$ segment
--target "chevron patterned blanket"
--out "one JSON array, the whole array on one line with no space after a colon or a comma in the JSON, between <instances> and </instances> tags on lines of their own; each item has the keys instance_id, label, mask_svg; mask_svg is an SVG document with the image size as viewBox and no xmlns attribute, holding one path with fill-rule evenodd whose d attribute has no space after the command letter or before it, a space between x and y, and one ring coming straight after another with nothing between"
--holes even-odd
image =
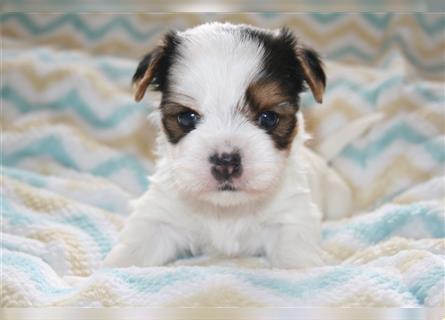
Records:
<instances>
[{"instance_id":1,"label":"chevron patterned blanket","mask_svg":"<svg viewBox=\"0 0 445 320\"><path fill-rule=\"evenodd\" d=\"M2 135L1 198L1 276L2 306L345 306L444 306L445 264L445 202L444 194L445 130L444 85L445 15L353 14L196 14L169 15L69 14L30 14L8 13L1 16L2 47L1 120ZM129 212L128 201L140 195L148 186L146 177L153 168L152 146L154 133L146 118L152 106L133 103L129 82L139 57L169 28L183 28L211 20L225 20L271 27L286 25L297 32L301 40L324 54L329 81L324 105L318 106L309 95L303 96L303 107L315 145L349 122L377 111L384 114L384 119L347 147L332 162L332 166L344 176L353 189L358 208L352 217L339 221L328 221L323 223L323 247L338 260L335 265L303 270L267 270L262 259L217 260L207 257L181 259L165 267L116 269L100 269L99 264L112 246Z\"/></svg>"}]
</instances>

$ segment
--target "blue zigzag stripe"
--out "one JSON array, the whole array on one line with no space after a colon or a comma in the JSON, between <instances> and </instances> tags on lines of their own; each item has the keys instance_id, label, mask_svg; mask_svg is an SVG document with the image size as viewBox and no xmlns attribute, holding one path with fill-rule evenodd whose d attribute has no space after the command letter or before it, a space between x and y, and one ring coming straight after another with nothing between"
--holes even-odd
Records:
<instances>
[{"instance_id":1,"label":"blue zigzag stripe","mask_svg":"<svg viewBox=\"0 0 445 320\"><path fill-rule=\"evenodd\" d=\"M409 48L406 43L400 35L394 35L394 36L385 40L382 44L378 51L369 53L366 51L354 45L346 45L339 49L326 53L326 58L334 60L341 60L348 56L353 57L359 58L360 60L370 62L374 61L377 56L376 52L381 53L386 52L390 48L394 46L400 47L404 55L412 64L429 73L443 73L445 68L445 63L441 61L435 64L425 63L420 60Z\"/></svg>"},{"instance_id":2,"label":"blue zigzag stripe","mask_svg":"<svg viewBox=\"0 0 445 320\"><path fill-rule=\"evenodd\" d=\"M48 177L34 172L5 166L0 166L0 168L2 175L6 176L19 181L25 183L34 187L47 189L53 191L50 184L48 184L49 180ZM113 199L105 198L103 199L97 199L87 203L93 206L98 207L109 212L120 214L120 215L125 214L120 208L122 207L120 199ZM66 179L57 177L52 177L52 179L57 179L56 182L62 182Z\"/></svg>"},{"instance_id":3,"label":"blue zigzag stripe","mask_svg":"<svg viewBox=\"0 0 445 320\"><path fill-rule=\"evenodd\" d=\"M403 76L395 76L387 79L373 86L367 85L362 85L348 79L344 78L336 79L335 82L329 83L327 85L326 92L329 94L339 89L346 88L351 91L358 94L366 101L372 106L376 106L376 103L379 96L381 96L382 92L391 90L392 87L403 83Z\"/></svg>"},{"instance_id":4,"label":"blue zigzag stripe","mask_svg":"<svg viewBox=\"0 0 445 320\"><path fill-rule=\"evenodd\" d=\"M404 76L400 75L401 76L394 76L387 79L374 85L363 85L353 81L353 80L346 78L337 78L333 81L327 82L326 94L332 94L337 90L345 88L357 95L358 95L371 106L374 108L377 107L377 99L385 92L391 91L392 87L404 84ZM423 98L427 104L430 102L435 103L439 102L441 103L445 102L445 94L438 94L426 86L418 83L409 86L412 90ZM303 105L313 106L315 101L310 94L303 95Z\"/></svg>"},{"instance_id":5,"label":"blue zigzag stripe","mask_svg":"<svg viewBox=\"0 0 445 320\"><path fill-rule=\"evenodd\" d=\"M31 16L21 13L8 13L1 16L0 21L7 21L12 19L16 19L34 35L41 33L50 32L64 24L71 24L90 38L96 40L104 36L109 32L116 28L121 28L138 41L145 41L155 35L160 33L161 28L157 27L145 33L136 30L124 15L115 17L104 25L94 30L79 16L75 14L69 14L63 15L52 20L45 25L39 26L33 21ZM437 73L442 72L445 67L443 63L432 65L423 64L408 48L404 40L400 36L396 35L393 37L385 40L380 50L385 50L394 44L400 45L410 62L429 72ZM416 19L421 29L429 36L434 33L440 33L444 31L445 19L441 18L431 22L423 15L415 15ZM366 61L371 61L375 58L371 55L354 46L348 46L338 50L327 54L328 57L339 59L345 56L355 56ZM384 29L389 22L392 16L390 15L365 14L361 16L374 26ZM320 23L327 23L338 19L342 15L334 14L314 14L310 16Z\"/></svg>"},{"instance_id":6,"label":"blue zigzag stripe","mask_svg":"<svg viewBox=\"0 0 445 320\"><path fill-rule=\"evenodd\" d=\"M46 183L45 178L39 175L32 172L4 166L0 166L0 170L1 174L26 183L32 186L39 188L44 188L46 187Z\"/></svg>"},{"instance_id":7,"label":"blue zigzag stripe","mask_svg":"<svg viewBox=\"0 0 445 320\"><path fill-rule=\"evenodd\" d=\"M0 92L3 99L10 101L11 103L23 113L34 111L51 109L52 110L59 110L71 109L89 124L97 129L109 129L124 121L128 117L135 112L139 112L143 113L145 108L142 104L130 103L119 107L104 119L99 118L92 110L93 108L87 104L79 94L77 90L73 89L68 92L63 96L54 101L50 101L42 103L29 102L24 98L13 88L9 86L3 86Z\"/></svg>"},{"instance_id":8,"label":"blue zigzag stripe","mask_svg":"<svg viewBox=\"0 0 445 320\"><path fill-rule=\"evenodd\" d=\"M7 199L3 199L4 205L4 217L8 222L10 224L16 226L29 226L39 224L43 224L47 225L52 224L57 224L70 225L80 230L88 235L98 247L102 257L104 257L111 250L112 244L111 238L105 233L101 229L89 214L81 213L63 217L59 217L47 215L43 215L32 212L23 212L13 207Z\"/></svg>"},{"instance_id":9,"label":"blue zigzag stripe","mask_svg":"<svg viewBox=\"0 0 445 320\"><path fill-rule=\"evenodd\" d=\"M110 21L99 27L93 28L77 14L71 13L61 15L43 25L39 25L32 19L32 15L21 13L6 13L0 16L0 23L8 22L10 20L15 20L28 30L28 32L34 36L45 34L61 28L65 25L71 25L76 32L80 32L86 36L88 40L97 40L104 37L117 29L122 29L130 36L137 41L145 42L161 32L164 29L159 26L156 26L145 32L142 32L134 28L134 26L127 20L125 16L114 16Z\"/></svg>"},{"instance_id":10,"label":"blue zigzag stripe","mask_svg":"<svg viewBox=\"0 0 445 320\"><path fill-rule=\"evenodd\" d=\"M18 20L28 28L36 33L50 32L55 29L66 23L72 24L87 34L88 37L98 37L106 35L107 28L111 29L119 27L122 28L135 38L144 39L144 34L134 28L125 18L125 16L118 16L114 19L122 22L109 23L94 31L90 26L86 26L80 15L75 13L67 14L61 17L57 17L46 25L41 27L32 22L29 14L21 13L8 13L3 15L4 17L1 21L6 21L13 18ZM427 35L436 34L440 34L445 27L445 16L437 14L433 20L431 16L424 13L414 13L413 15L421 30ZM393 13L362 13L358 16L365 20L375 28L381 30L386 29L391 21L396 17ZM310 17L313 21L322 25L329 25L339 20L348 18L348 14L340 13L310 13ZM266 13L260 13L260 16L266 19L271 19L283 16L280 13L268 12Z\"/></svg>"},{"instance_id":11,"label":"blue zigzag stripe","mask_svg":"<svg viewBox=\"0 0 445 320\"><path fill-rule=\"evenodd\" d=\"M41 156L49 156L57 162L62 165L76 170L80 170L74 160L72 160L69 154L66 150L65 147L58 137L51 135L32 142L27 146L21 149L8 154L5 152L2 153L2 163L7 166L17 166L21 161L25 159L30 158Z\"/></svg>"},{"instance_id":12,"label":"blue zigzag stripe","mask_svg":"<svg viewBox=\"0 0 445 320\"><path fill-rule=\"evenodd\" d=\"M81 214L74 215L67 217L61 218L54 221L73 226L86 233L90 237L92 238L97 245L101 254L101 258L105 258L105 257L112 247L112 242L110 237L103 232L103 228L99 226L86 214L80 213Z\"/></svg>"},{"instance_id":13,"label":"blue zigzag stripe","mask_svg":"<svg viewBox=\"0 0 445 320\"><path fill-rule=\"evenodd\" d=\"M281 279L268 276L245 273L239 273L244 280L257 287L273 291L279 294L287 297L302 298L307 295L335 288L348 282L357 276L363 276L374 281L383 286L399 293L403 293L407 291L403 284L398 280L377 272L373 271L368 268L353 266L342 266L335 267L333 271L329 271L323 274L297 281L293 281L290 279Z\"/></svg>"},{"instance_id":14,"label":"blue zigzag stripe","mask_svg":"<svg viewBox=\"0 0 445 320\"><path fill-rule=\"evenodd\" d=\"M417 13L414 15L417 22L425 33L425 34L430 36L433 34L443 35L444 29L445 31L445 16L442 14L427 14ZM434 16L434 20L430 18Z\"/></svg>"},{"instance_id":15,"label":"blue zigzag stripe","mask_svg":"<svg viewBox=\"0 0 445 320\"><path fill-rule=\"evenodd\" d=\"M436 34L438 35L442 34L445 28L445 17L442 15L436 15L435 19L431 19L431 14L415 13L413 15L421 30L429 37ZM381 30L385 30L391 22L397 16L393 13L361 13L358 18L363 19L369 23L375 28ZM333 23L341 19L348 18L349 14L339 13L311 13L310 15L312 19L321 24L328 25Z\"/></svg>"},{"instance_id":16,"label":"blue zigzag stripe","mask_svg":"<svg viewBox=\"0 0 445 320\"><path fill-rule=\"evenodd\" d=\"M4 267L12 267L17 270L29 276L31 281L38 290L46 295L55 296L64 295L75 292L75 288L65 288L55 287L48 278L46 274L42 271L42 267L36 262L37 258L34 258L30 256L19 253L11 252L6 250L2 256L2 263ZM48 271L52 273L55 278L57 275L48 265L47 267Z\"/></svg>"},{"instance_id":17,"label":"blue zigzag stripe","mask_svg":"<svg viewBox=\"0 0 445 320\"><path fill-rule=\"evenodd\" d=\"M150 293L156 293L167 287L179 284L177 283L194 281L202 278L207 273L205 270L195 269L184 269L165 273L161 275L139 275L128 272L123 269L104 269L104 272L109 274L125 283L130 288L139 292Z\"/></svg>"},{"instance_id":18,"label":"blue zigzag stripe","mask_svg":"<svg viewBox=\"0 0 445 320\"><path fill-rule=\"evenodd\" d=\"M55 62L61 63L65 62L70 64L77 63L85 65L91 65L95 68L97 67L108 79L116 82L117 78L126 78L129 84L132 76L137 66L137 61L128 59L128 66L122 66L121 63L114 63L123 61L119 58L99 56L95 57L88 56L79 52L73 51L65 51L55 52L51 49L38 47L33 49L31 56L40 62L53 64ZM28 51L25 56L22 52L17 52L17 50L11 49L3 49L3 61L13 61L22 56L30 57Z\"/></svg>"},{"instance_id":19,"label":"blue zigzag stripe","mask_svg":"<svg viewBox=\"0 0 445 320\"><path fill-rule=\"evenodd\" d=\"M443 282L445 278L445 269L443 265L442 265L426 272L427 273L423 273L420 280L418 279L411 285L409 289L411 293L415 296L420 304L424 304L425 300L428 295L430 290L438 284Z\"/></svg>"},{"instance_id":20,"label":"blue zigzag stripe","mask_svg":"<svg viewBox=\"0 0 445 320\"><path fill-rule=\"evenodd\" d=\"M419 145L439 163L445 163L445 149L443 143L435 140L434 138L424 136L424 135L418 132L407 123L401 122L402 123L397 123L380 134L378 139L377 139L363 147L357 147L353 145L350 145L344 149L340 156L342 156L353 161L363 168L367 166L367 162L375 158L383 152L393 143L398 140L402 140L413 144L414 145Z\"/></svg>"},{"instance_id":21,"label":"blue zigzag stripe","mask_svg":"<svg viewBox=\"0 0 445 320\"><path fill-rule=\"evenodd\" d=\"M362 221L354 221L343 226L337 227L325 227L322 233L324 241L338 234L349 231L369 244L375 244L394 236L408 224L422 223L429 234L423 237L441 238L445 237L445 230L443 227L445 223L445 219L442 211L437 208L433 208L425 204L412 204L398 207L371 223L365 223Z\"/></svg>"},{"instance_id":22,"label":"blue zigzag stripe","mask_svg":"<svg viewBox=\"0 0 445 320\"><path fill-rule=\"evenodd\" d=\"M49 156L61 165L80 171L81 170L66 150L64 145L60 138L53 135L49 135L32 142L27 146L10 154L2 153L3 164L7 166L16 166L24 159L42 156ZM93 168L87 171L95 175L105 177L109 177L119 170L126 169L133 173L134 177L143 191L148 187L148 179L146 179L148 172L140 162L130 155L121 155L98 164Z\"/></svg>"}]
</instances>

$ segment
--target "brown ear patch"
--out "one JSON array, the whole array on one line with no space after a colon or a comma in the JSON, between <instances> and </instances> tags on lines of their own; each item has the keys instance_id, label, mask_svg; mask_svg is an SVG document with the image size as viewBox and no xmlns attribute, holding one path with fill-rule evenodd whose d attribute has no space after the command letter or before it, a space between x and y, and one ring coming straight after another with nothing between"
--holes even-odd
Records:
<instances>
[{"instance_id":1,"label":"brown ear patch","mask_svg":"<svg viewBox=\"0 0 445 320\"><path fill-rule=\"evenodd\" d=\"M156 51L151 54L150 60L151 60L142 78L135 81L134 84L136 91L135 89L135 94L134 98L138 103L143 98L148 87L151 83L155 75L155 71L159 64L160 59L161 55L161 48L158 48Z\"/></svg>"},{"instance_id":2,"label":"brown ear patch","mask_svg":"<svg viewBox=\"0 0 445 320\"><path fill-rule=\"evenodd\" d=\"M308 48L298 47L296 50L297 57L300 63L303 70L305 80L309 86L315 99L318 103L322 103L324 93L326 84L326 77L324 72L322 63L317 53L313 50Z\"/></svg>"},{"instance_id":3,"label":"brown ear patch","mask_svg":"<svg viewBox=\"0 0 445 320\"><path fill-rule=\"evenodd\" d=\"M146 54L139 63L132 80L135 88L135 100L139 101L143 98L146 91L151 84L152 90L164 92L168 86L168 71L178 54L178 46L180 45L180 41L175 31L169 31L154 49Z\"/></svg>"},{"instance_id":4,"label":"brown ear patch","mask_svg":"<svg viewBox=\"0 0 445 320\"><path fill-rule=\"evenodd\" d=\"M272 138L276 147L281 150L289 149L297 132L297 122L296 113L298 110L298 105L296 99L288 94L282 88L278 82L274 81L252 83L246 91L246 104L242 110L254 124L259 125L258 119L262 112L271 111L276 112L279 117L277 125L272 129L266 131Z\"/></svg>"},{"instance_id":5,"label":"brown ear patch","mask_svg":"<svg viewBox=\"0 0 445 320\"><path fill-rule=\"evenodd\" d=\"M159 56L155 56L145 72L143 77L139 80L134 83L136 90L135 95L134 93L134 98L137 102L141 101L144 96L147 89L154 77L156 68L159 62Z\"/></svg>"}]
</instances>

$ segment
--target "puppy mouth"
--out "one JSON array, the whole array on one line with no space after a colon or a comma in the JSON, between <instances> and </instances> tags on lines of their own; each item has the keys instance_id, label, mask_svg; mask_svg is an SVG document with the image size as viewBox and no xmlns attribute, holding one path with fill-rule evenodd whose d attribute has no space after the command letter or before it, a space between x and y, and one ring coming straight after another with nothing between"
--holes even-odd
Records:
<instances>
[{"instance_id":1,"label":"puppy mouth","mask_svg":"<svg viewBox=\"0 0 445 320\"><path fill-rule=\"evenodd\" d=\"M227 191L234 192L239 190L231 184L229 183L225 183L223 184L218 187L218 191Z\"/></svg>"}]
</instances>

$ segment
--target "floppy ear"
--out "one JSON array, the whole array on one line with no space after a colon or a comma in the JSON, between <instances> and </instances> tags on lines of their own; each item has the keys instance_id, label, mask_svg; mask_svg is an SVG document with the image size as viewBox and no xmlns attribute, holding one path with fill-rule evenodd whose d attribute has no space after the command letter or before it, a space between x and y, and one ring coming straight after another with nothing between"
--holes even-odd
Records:
<instances>
[{"instance_id":1,"label":"floppy ear","mask_svg":"<svg viewBox=\"0 0 445 320\"><path fill-rule=\"evenodd\" d=\"M140 101L144 96L147 89L150 84L154 84L154 89L162 91L164 86L166 73L171 63L169 57L171 57L178 42L175 31L169 31L164 37L160 44L142 58L133 77L132 81L135 88L135 95L134 97L136 101Z\"/></svg>"},{"instance_id":2,"label":"floppy ear","mask_svg":"<svg viewBox=\"0 0 445 320\"><path fill-rule=\"evenodd\" d=\"M144 96L148 86L151 84L158 71L163 50L163 46L159 46L144 56L140 62L134 75L132 81L135 88L135 92L134 99L139 102Z\"/></svg>"},{"instance_id":3,"label":"floppy ear","mask_svg":"<svg viewBox=\"0 0 445 320\"><path fill-rule=\"evenodd\" d=\"M312 49L300 46L296 50L297 57L301 64L304 73L304 77L306 82L309 86L315 99L318 103L322 103L322 100L325 89L326 83L326 78L325 73L323 69L323 64L317 52Z\"/></svg>"}]
</instances>

